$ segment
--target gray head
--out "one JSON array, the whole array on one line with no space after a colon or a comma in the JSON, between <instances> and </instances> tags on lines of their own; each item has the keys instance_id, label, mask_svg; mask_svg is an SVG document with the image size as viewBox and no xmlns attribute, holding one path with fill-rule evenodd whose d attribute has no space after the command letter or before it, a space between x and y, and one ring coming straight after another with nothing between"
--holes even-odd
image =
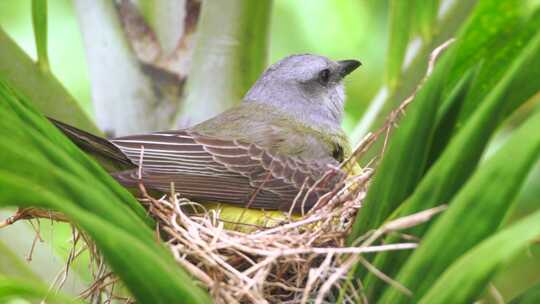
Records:
<instances>
[{"instance_id":1,"label":"gray head","mask_svg":"<svg viewBox=\"0 0 540 304\"><path fill-rule=\"evenodd\" d=\"M344 93L343 78L359 66L360 62L356 60L333 61L322 56L307 54L289 56L270 66L256 82L248 92L244 98L246 102L258 102L271 104L300 120L304 123L334 127L339 127L342 119L345 95Z\"/></svg>"}]
</instances>

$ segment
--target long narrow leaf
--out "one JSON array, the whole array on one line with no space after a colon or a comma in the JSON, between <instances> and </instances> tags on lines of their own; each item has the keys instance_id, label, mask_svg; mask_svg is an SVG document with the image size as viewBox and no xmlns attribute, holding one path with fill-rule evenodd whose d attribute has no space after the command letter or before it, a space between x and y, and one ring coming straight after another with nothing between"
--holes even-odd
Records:
<instances>
[{"instance_id":1,"label":"long narrow leaf","mask_svg":"<svg viewBox=\"0 0 540 304\"><path fill-rule=\"evenodd\" d=\"M25 280L18 278L11 278L0 276L0 302L5 303L4 301L12 300L16 298L20 299L35 300L43 300L43 303L56 304L80 304L81 302L70 299L68 296L51 292L47 286L30 280Z\"/></svg>"},{"instance_id":2,"label":"long narrow leaf","mask_svg":"<svg viewBox=\"0 0 540 304\"><path fill-rule=\"evenodd\" d=\"M411 6L413 6L410 1L392 0L390 3L390 29L389 42L387 54L386 79L388 85L392 88L396 86L402 73L402 66L411 34L412 36L411 29L413 19L414 21Z\"/></svg>"},{"instance_id":3,"label":"long narrow leaf","mask_svg":"<svg viewBox=\"0 0 540 304\"><path fill-rule=\"evenodd\" d=\"M183 272L163 246L156 241L149 223L137 214L137 208L130 206L137 203L126 190L114 190L121 187L101 169L79 151L65 138L43 117L28 107L28 103L15 96L5 83L0 80L0 146L0 161L4 164L0 170L0 205L7 206L37 207L59 211L63 213L91 236L113 270L122 280L134 296L142 303L207 303L209 299L205 293L194 285L190 277Z\"/></svg>"},{"instance_id":4,"label":"long narrow leaf","mask_svg":"<svg viewBox=\"0 0 540 304\"><path fill-rule=\"evenodd\" d=\"M44 73L48 73L50 69L47 50L47 0L32 0L32 19L38 59L37 63L40 68Z\"/></svg>"},{"instance_id":5,"label":"long narrow leaf","mask_svg":"<svg viewBox=\"0 0 540 304\"><path fill-rule=\"evenodd\" d=\"M436 22L438 12L439 4L440 0L417 0L416 13L416 22L418 25L418 30L424 42L429 42L437 29Z\"/></svg>"},{"instance_id":6,"label":"long narrow leaf","mask_svg":"<svg viewBox=\"0 0 540 304\"><path fill-rule=\"evenodd\" d=\"M1 152L13 151L13 155L31 162L30 158L34 158L35 166L21 166L17 163L4 161L6 168L13 165L13 170L20 171L29 170L28 179L40 174L39 170L32 174L30 173L40 166L60 166L68 170L54 170L50 168L43 170L43 174L75 174L80 179L92 178L92 175L108 182L109 186L99 183L90 188L94 191L111 192L122 202L134 211L140 219L145 220L147 224L151 224L144 210L131 196L127 191L114 182L112 178L68 140L53 126L49 123L37 112L30 110L29 104L20 98L14 98L13 93L2 81L0 87L0 97L5 101L0 105L3 109L1 110L2 119L0 123L4 125L2 132L4 139L0 144L6 146ZM126 226L137 223L136 219L129 220L131 213L126 210L122 210L123 217L130 223L125 223ZM19 147L25 145L31 145L42 153L28 153ZM21 128L17 125L22 122L27 128ZM113 201L104 205L114 204L118 201ZM102 214L107 217L106 211ZM0 156L6 155L0 152Z\"/></svg>"},{"instance_id":7,"label":"long narrow leaf","mask_svg":"<svg viewBox=\"0 0 540 304\"><path fill-rule=\"evenodd\" d=\"M512 304L537 304L540 300L540 284L537 284L526 291L516 299L510 302Z\"/></svg>"},{"instance_id":8,"label":"long narrow leaf","mask_svg":"<svg viewBox=\"0 0 540 304\"><path fill-rule=\"evenodd\" d=\"M388 90L382 87L380 97L373 101L369 109L361 120L357 125L351 136L354 141L359 141L370 130L378 129L392 110L398 107L399 103L408 98L417 87L417 85L423 81L431 53L440 46L457 37L458 31L462 26L478 0L472 0L470 1L459 1L451 4L448 10L444 9L445 12L431 30L433 36L429 39L424 39L418 48L413 52L414 56L410 63L403 67L403 76L399 85L393 90ZM385 140L380 138L376 143L372 151L365 154L361 160L363 164L371 160L379 150ZM447 80L445 86L442 97L448 99L448 93L453 91L458 81L451 82ZM459 81L464 72L471 69L478 61L475 61L464 68L467 68L460 71L458 79ZM416 1L417 6L428 5L431 0L427 1L420 1ZM480 53L473 49L467 49L471 54ZM420 14L420 9L410 14ZM452 69L448 69L446 74L450 75ZM416 23L422 22L416 18L415 18ZM415 45L420 40L416 39ZM456 39L459 43L460 38ZM492 35L484 33L488 36Z\"/></svg>"},{"instance_id":9,"label":"long narrow leaf","mask_svg":"<svg viewBox=\"0 0 540 304\"><path fill-rule=\"evenodd\" d=\"M453 139L434 165L430 169L424 177L412 195L394 213L394 217L410 214L450 201L453 196L460 188L474 170L490 137L501 120L499 115L504 108L506 100L502 98L504 93L511 82L520 72L527 69L526 63L531 56L537 56L540 49L540 34L539 32L516 59L503 78L463 128ZM382 253L378 255L374 265L387 274L393 276L402 265L409 253L400 252L394 254ZM377 292L382 290L384 284L371 275L366 279L365 284ZM423 225L413 229L413 234L421 237L429 225ZM390 237L388 241L394 241L396 237Z\"/></svg>"},{"instance_id":10,"label":"long narrow leaf","mask_svg":"<svg viewBox=\"0 0 540 304\"><path fill-rule=\"evenodd\" d=\"M25 179L0 169L0 184L12 191L0 193L0 205L17 202L18 206L29 207L40 207L49 208L63 213L91 236L113 270L122 280L134 296L143 303L208 303L208 298L199 288L195 287L189 276L182 272L179 266L175 264L170 255L165 255L163 249L156 243L152 246L138 239L124 230L120 227L76 206L71 202L58 196L39 185L30 183ZM39 197L37 197L31 193L39 193Z\"/></svg>"},{"instance_id":11,"label":"long narrow leaf","mask_svg":"<svg viewBox=\"0 0 540 304\"><path fill-rule=\"evenodd\" d=\"M474 81L468 94L458 99L447 98L441 106L437 114L437 128L433 145L430 154L430 164L436 160L453 135L462 128L473 113L480 106L481 102L492 90L505 74L509 67L534 35L540 26L540 10L537 10L530 18L516 22L511 22L505 26L500 38L489 44L493 45L493 52L483 58L475 73ZM504 93L505 107L499 116L502 120L522 102L527 99L538 90L538 86L535 82L527 81L529 79L535 79L540 77L540 58L536 56L530 56L527 63L523 64L529 68L521 70L519 74L515 76Z\"/></svg>"},{"instance_id":12,"label":"long narrow leaf","mask_svg":"<svg viewBox=\"0 0 540 304\"><path fill-rule=\"evenodd\" d=\"M405 135L404 126L409 123L420 125L427 129L433 129L432 110L430 105L423 109L418 109L422 117L416 117L415 109L424 107L424 105L415 106L421 102L420 96L417 96L398 130L393 134L384 158L378 170L363 207L357 219L350 239L357 238L368 230L378 227L389 213L410 193L418 181L415 177L422 176L418 172L413 174L403 169L408 166L420 170L424 170L424 162L419 160L423 154L417 155L421 147L429 145L425 137L425 132L421 132ZM472 69L484 58L492 56L493 52L488 46L499 40L507 29L519 23L524 4L519 0L481 0L476 6L471 16L460 30L455 44L449 52L453 52L455 57L452 64L444 67L439 63L435 70L444 69L445 78L439 77L445 84L436 83L439 88L443 86L445 92L451 93L462 78L462 76ZM429 78L425 86L438 81ZM444 105L442 109L451 109L449 105ZM428 101L432 104L438 102L434 99ZM400 148L392 148L393 145L400 145ZM423 87L419 95L428 88ZM397 162L398 158L407 164ZM381 219L379 213L385 214ZM430 77L435 79L436 73ZM406 135L411 141L405 140ZM407 156L402 152L407 150ZM393 206L388 206L390 200ZM438 91L437 96L442 95ZM403 188L409 189L404 192ZM424 63L427 58L423 58ZM438 116L437 121L441 120Z\"/></svg>"},{"instance_id":13,"label":"long narrow leaf","mask_svg":"<svg viewBox=\"0 0 540 304\"><path fill-rule=\"evenodd\" d=\"M462 74L480 61L487 57L492 57L499 49L508 37L508 31L513 29L522 21L525 4L522 0L479 0L471 14L455 36L457 41L455 46L457 50L455 64L449 72L449 83L452 84L458 82Z\"/></svg>"},{"instance_id":14,"label":"long narrow leaf","mask_svg":"<svg viewBox=\"0 0 540 304\"><path fill-rule=\"evenodd\" d=\"M424 172L424 165L426 161L431 140L437 107L445 78L445 71L453 59L449 56L442 58L440 63L414 99L406 115L393 135L387 150L370 187L362 209L356 218L349 241L351 242L370 229L378 227L391 213L412 191Z\"/></svg>"},{"instance_id":15,"label":"long narrow leaf","mask_svg":"<svg viewBox=\"0 0 540 304\"><path fill-rule=\"evenodd\" d=\"M443 100L438 112L439 113L444 112L445 116L438 115L435 127L434 139L431 145L428 160L427 168L430 168L444 150L446 146L452 137L453 127L458 117L460 109L470 91L472 84L476 78L479 68L475 67L464 74L462 78L448 96Z\"/></svg>"},{"instance_id":16,"label":"long narrow leaf","mask_svg":"<svg viewBox=\"0 0 540 304\"><path fill-rule=\"evenodd\" d=\"M517 253L525 248L531 241L540 236L540 211L538 211L491 237L474 248L453 264L440 278L424 297L419 302L432 304L441 303L472 303L484 289L488 282L499 269L511 258Z\"/></svg>"},{"instance_id":17,"label":"long narrow leaf","mask_svg":"<svg viewBox=\"0 0 540 304\"><path fill-rule=\"evenodd\" d=\"M540 26L540 9L536 9L529 18L522 18L505 26L505 29L497 39L490 42L487 46L494 51L490 52L485 58L476 78L471 91L464 103L462 108L459 113L459 117L456 122L456 129L462 127L473 114L476 109L480 106L479 100L483 100L493 89L496 84L503 78L506 72L528 43L537 33ZM534 66L538 66L540 59L536 56L531 56L525 64L527 68L521 71L519 77L514 77L505 94L506 104L505 109L501 113L501 118L514 110L522 101L526 100L538 91L538 86L535 82L527 81L530 79L538 79L540 76L540 69L535 69ZM439 112L439 117L448 114L444 112Z\"/></svg>"},{"instance_id":18,"label":"long narrow leaf","mask_svg":"<svg viewBox=\"0 0 540 304\"><path fill-rule=\"evenodd\" d=\"M415 300L421 298L451 263L468 250L492 234L498 227L512 205L513 199L518 192L528 173L540 156L540 121L540 112L533 116L519 129L512 135L511 139L477 171L452 201L449 208L427 233L420 246L408 260L397 276L397 280L413 291ZM381 301L385 303L403 303L411 300L395 289L388 289Z\"/></svg>"}]
</instances>

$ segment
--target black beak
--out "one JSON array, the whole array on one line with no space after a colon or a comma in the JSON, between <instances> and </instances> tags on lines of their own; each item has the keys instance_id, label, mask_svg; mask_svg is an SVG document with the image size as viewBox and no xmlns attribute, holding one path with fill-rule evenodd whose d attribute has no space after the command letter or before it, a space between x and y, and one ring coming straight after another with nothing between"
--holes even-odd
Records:
<instances>
[{"instance_id":1,"label":"black beak","mask_svg":"<svg viewBox=\"0 0 540 304\"><path fill-rule=\"evenodd\" d=\"M340 74L343 78L344 77L349 74L356 69L361 65L361 62L357 60L342 60L337 62L339 64L340 68Z\"/></svg>"}]
</instances>

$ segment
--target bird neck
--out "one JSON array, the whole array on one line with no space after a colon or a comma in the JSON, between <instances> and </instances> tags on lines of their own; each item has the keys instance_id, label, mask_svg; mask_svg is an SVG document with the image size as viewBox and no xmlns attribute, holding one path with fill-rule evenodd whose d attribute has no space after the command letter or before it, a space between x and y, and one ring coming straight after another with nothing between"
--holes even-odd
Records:
<instances>
[{"instance_id":1,"label":"bird neck","mask_svg":"<svg viewBox=\"0 0 540 304\"><path fill-rule=\"evenodd\" d=\"M291 121L302 124L306 127L325 133L339 133L341 129L341 122L342 116L341 111L338 110L330 112L322 106L317 106L312 103L314 102L288 102L278 99L274 99L270 102L263 100L244 100L245 103L248 103L261 106L274 114L283 117L287 117L289 121Z\"/></svg>"}]
</instances>

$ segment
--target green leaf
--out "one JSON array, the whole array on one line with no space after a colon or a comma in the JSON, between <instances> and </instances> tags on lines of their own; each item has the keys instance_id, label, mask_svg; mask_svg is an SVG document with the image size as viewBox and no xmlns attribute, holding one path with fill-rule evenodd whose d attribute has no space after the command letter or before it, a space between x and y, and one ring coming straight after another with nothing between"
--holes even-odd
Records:
<instances>
[{"instance_id":1,"label":"green leaf","mask_svg":"<svg viewBox=\"0 0 540 304\"><path fill-rule=\"evenodd\" d=\"M453 196L462 186L476 167L490 137L497 127L501 120L501 114L509 100L502 98L512 80L523 71L527 69L526 64L531 56L536 56L540 50L540 31L515 60L503 78L481 104L479 108L467 122L460 132L456 134L437 161L428 171L413 193L399 208L391 217L399 217L417 212L451 200ZM375 266L388 275L393 276L405 260L409 253L403 252L397 253L382 253L377 255ZM378 281L373 275L369 275L364 284L377 293L383 288L385 283ZM416 236L421 237L429 225L423 225L410 230ZM387 241L394 241L397 237L389 237Z\"/></svg>"},{"instance_id":2,"label":"green leaf","mask_svg":"<svg viewBox=\"0 0 540 304\"><path fill-rule=\"evenodd\" d=\"M516 299L510 302L512 304L535 304L540 302L540 284L537 284L529 289L521 295Z\"/></svg>"},{"instance_id":3,"label":"green leaf","mask_svg":"<svg viewBox=\"0 0 540 304\"><path fill-rule=\"evenodd\" d=\"M8 246L4 242L0 241L0 276L5 276L16 277L27 280L39 281L39 277L30 269L26 263L14 254Z\"/></svg>"},{"instance_id":4,"label":"green leaf","mask_svg":"<svg viewBox=\"0 0 540 304\"><path fill-rule=\"evenodd\" d=\"M523 9L525 5L522 0L480 0L467 20L462 26L457 37L456 46L458 53L455 64L451 72L450 81L455 83L459 79L461 74L479 61L494 54L500 46L506 44L504 38L515 29L515 25L519 24L523 17Z\"/></svg>"},{"instance_id":5,"label":"green leaf","mask_svg":"<svg viewBox=\"0 0 540 304\"><path fill-rule=\"evenodd\" d=\"M113 202L93 203L88 200L94 211L102 205L104 209L102 215L106 217L111 215L107 207L115 203L126 210L119 212L121 223L129 230L131 225L137 224L141 226L145 225L141 221L145 221L148 227L152 226L152 222L147 216L145 211L122 186L117 183L98 165L83 153L56 128L49 123L44 123L44 118L38 113L28 108L29 104L22 99L17 100L10 89L1 82L3 86L0 95L7 103L0 104L4 109L1 114L6 115L1 123L6 125L2 130L6 140L0 142L0 145L5 146L0 156L14 156L27 162L33 163L37 166L45 167L44 171L37 171L31 166L21 166L16 162L4 161L5 169L12 167L16 172L27 172L27 178L46 179L49 174L57 174L61 176L74 175L83 180L89 178L96 177L110 184L98 183L90 189L94 191L99 190L106 193L112 193L118 200ZM20 146L30 145L42 152L33 154L20 149ZM72 192L71 188L56 184L52 184L61 192ZM64 171L54 170L54 166L62 166L68 169ZM128 208L136 213L136 217L128 218L134 214L129 212ZM26 128L17 127L23 121ZM68 176L65 183L71 183ZM84 190L79 195L85 195ZM88 188L85 184L80 186ZM14 154L8 155L10 151Z\"/></svg>"},{"instance_id":6,"label":"green leaf","mask_svg":"<svg viewBox=\"0 0 540 304\"><path fill-rule=\"evenodd\" d=\"M489 281L504 264L517 253L522 250L532 241L540 235L540 211L537 211L479 244L464 255L449 267L437 281L429 291L420 301L420 303L472 303L484 289Z\"/></svg>"},{"instance_id":7,"label":"green leaf","mask_svg":"<svg viewBox=\"0 0 540 304\"><path fill-rule=\"evenodd\" d=\"M53 304L70 304L81 303L83 302L72 300L68 296L51 292L48 287L40 283L30 280L25 280L18 278L12 278L0 276L0 302L4 303L10 299L18 298L18 299L22 298L30 300L44 300L44 303Z\"/></svg>"},{"instance_id":8,"label":"green leaf","mask_svg":"<svg viewBox=\"0 0 540 304\"><path fill-rule=\"evenodd\" d=\"M485 96L490 93L505 74L509 67L534 35L540 26L540 10L537 10L531 17L508 24L500 35L495 41L490 43L493 47L493 51L482 59L475 73L474 82L471 86L469 94L456 100L448 98L443 102L437 114L437 127L435 138L430 155L430 164L436 160L450 139L461 128L480 105ZM504 94L505 105L499 116L501 120L514 110L525 100L538 91L538 84L526 80L540 78L540 56L529 56L523 65L529 67L520 71L511 81ZM474 35L467 31L462 40L466 41L468 35ZM453 70L461 70L460 66L456 66ZM456 81L461 82L463 78L462 76ZM462 46L459 50L465 50Z\"/></svg>"},{"instance_id":9,"label":"green leaf","mask_svg":"<svg viewBox=\"0 0 540 304\"><path fill-rule=\"evenodd\" d=\"M79 150L40 114L28 108L29 103L18 97L0 79L0 132L2 139L0 143L0 161L3 165L0 171L0 206L11 206L36 207L55 210L63 213L92 237L112 269L122 280L133 295L142 303L205 303L209 301L208 296L194 284L189 276L183 272L166 248L156 241L151 222L145 215L142 208L127 191L117 183L102 169Z\"/></svg>"},{"instance_id":10,"label":"green leaf","mask_svg":"<svg viewBox=\"0 0 540 304\"><path fill-rule=\"evenodd\" d=\"M474 84L461 109L454 128L458 129L464 125L474 112L480 105L479 100L483 100L485 96L489 94L497 83L502 79L508 69L527 44L535 35L540 27L540 9L537 9L530 17L524 18L520 18L505 25L504 29L497 38L486 42L484 49L488 55L483 57L483 63ZM514 78L504 94L504 99L508 99L504 109L501 113L500 118L503 118L515 109L522 101L526 100L538 91L538 84L528 79L538 79L540 76L540 59L536 56L530 56L524 64L527 68L524 69ZM467 42L469 36L476 37L477 35L476 31L472 31L465 36L461 45L461 50L466 51L465 42ZM465 66L472 63L468 58L463 58L463 63ZM449 113L441 111L438 116L443 117ZM461 67L457 66L455 72L462 71ZM451 82L458 77L457 72ZM515 6L511 9L516 10Z\"/></svg>"},{"instance_id":11,"label":"green leaf","mask_svg":"<svg viewBox=\"0 0 540 304\"><path fill-rule=\"evenodd\" d=\"M404 73L402 80L402 84L391 91L377 117L376 121L371 124L371 129L379 127L382 121L388 114L393 109L413 91L424 74L430 52L446 40L453 37L457 38L454 46L459 49L456 61L453 67L447 71L448 77L445 92L450 93L455 85L460 80L462 75L483 60L491 57L503 47L509 35L514 35L515 31L520 31L519 27L528 9L525 1L519 0L481 0L477 1L456 1L438 27L438 31L431 43L424 44L418 54Z\"/></svg>"},{"instance_id":12,"label":"green leaf","mask_svg":"<svg viewBox=\"0 0 540 304\"><path fill-rule=\"evenodd\" d=\"M436 21L439 7L439 0L417 0L416 3L417 4L415 12L416 18L416 22L418 25L418 30L424 42L428 42L433 38L434 33L437 29Z\"/></svg>"},{"instance_id":13,"label":"green leaf","mask_svg":"<svg viewBox=\"0 0 540 304\"><path fill-rule=\"evenodd\" d=\"M362 208L355 220L349 242L353 241L369 230L378 227L405 198L410 195L417 183L421 178L425 170L424 166L426 162L435 121L435 115L442 90L446 69L452 60L451 56L444 56L432 75L420 90L407 110L407 114L393 134L386 151L371 184Z\"/></svg>"},{"instance_id":14,"label":"green leaf","mask_svg":"<svg viewBox=\"0 0 540 304\"><path fill-rule=\"evenodd\" d=\"M412 35L411 26L413 23L413 16L409 1L395 0L390 0L390 14L389 25L390 29L386 71L386 79L387 85L391 88L397 87L402 71L402 67L410 38Z\"/></svg>"},{"instance_id":15,"label":"green leaf","mask_svg":"<svg viewBox=\"0 0 540 304\"><path fill-rule=\"evenodd\" d=\"M35 40L38 58L37 63L39 67L43 73L49 73L50 69L47 51L47 0L32 0L32 17Z\"/></svg>"},{"instance_id":16,"label":"green leaf","mask_svg":"<svg viewBox=\"0 0 540 304\"><path fill-rule=\"evenodd\" d=\"M506 302L520 298L525 294L530 292L530 289L540 285L540 272L538 271L540 268L540 243L537 242L530 245L519 253L508 263L497 274L491 281L492 284L498 292L498 294L502 296ZM491 294L484 294L485 300L490 300ZM515 210L520 208L518 200L514 209Z\"/></svg>"},{"instance_id":17,"label":"green leaf","mask_svg":"<svg viewBox=\"0 0 540 304\"><path fill-rule=\"evenodd\" d=\"M415 301L422 297L451 263L471 248L495 232L510 208L528 173L540 156L540 121L540 112L530 118L522 127L515 131L511 138L482 166L478 170L450 203L450 207L436 222L424 237L420 246L414 252L400 272L396 279L413 291ZM388 289L382 298L381 303L405 303L411 300L395 289ZM478 294L483 291L477 290Z\"/></svg>"},{"instance_id":18,"label":"green leaf","mask_svg":"<svg viewBox=\"0 0 540 304\"><path fill-rule=\"evenodd\" d=\"M199 288L195 287L189 276L182 272L169 254L155 241L151 243L143 242L134 235L127 232L115 223L101 218L90 212L76 206L71 202L49 191L38 184L29 184L28 180L0 169L0 185L10 190L9 194L4 193L0 194L0 205L18 198L22 201L16 201L20 206L49 208L63 213L91 236L113 270L122 280L133 295L140 301L144 303L176 303L180 301L187 303L207 303L208 298ZM27 192L38 193L39 198L32 194L28 195ZM146 232L137 229L136 233Z\"/></svg>"},{"instance_id":19,"label":"green leaf","mask_svg":"<svg viewBox=\"0 0 540 304\"><path fill-rule=\"evenodd\" d=\"M506 69L503 77L485 98L460 132L455 136L437 162L426 175L413 194L400 208L399 215L410 214L431 207L440 202L448 201L456 190L460 187L469 175L480 157L490 136L504 117L502 114L507 107L510 101L504 97L510 84L516 79L528 73L528 63L540 53L540 33L536 33L534 37L528 41L519 55L515 57L511 65Z\"/></svg>"},{"instance_id":20,"label":"green leaf","mask_svg":"<svg viewBox=\"0 0 540 304\"><path fill-rule=\"evenodd\" d=\"M448 52L452 52L455 57L452 64L445 67L444 76L436 76L440 79L435 79L436 73L430 77L413 102L402 121L399 129L395 131L390 140L389 146L373 180L362 210L357 217L350 239L355 239L370 229L378 227L388 216L407 196L411 194L422 175L434 161L452 133L448 134L446 138L437 138L433 149L429 147L431 143L431 137L436 128L443 125L438 125L442 119L439 115L434 123L433 119L434 111L454 109L453 105L444 104L439 108L433 104L439 104L438 96L442 95L444 100L455 100L447 98L456 88L463 76L473 69L484 58L491 56L494 51L485 45L504 37L503 34L508 27L518 24L521 17L520 13L523 6L519 0L505 1L484 0L478 3L471 17L460 31L456 44ZM433 88L425 88L429 85L435 87L434 94L430 94L427 100L422 101L422 92ZM425 149L433 150L430 155L426 164ZM435 72L444 68L441 61L435 68ZM471 154L471 159L475 158L475 154ZM472 152L479 154L482 150ZM441 93L442 89L449 94ZM439 130L438 135L445 130ZM445 83L434 83L438 81Z\"/></svg>"},{"instance_id":21,"label":"green leaf","mask_svg":"<svg viewBox=\"0 0 540 304\"><path fill-rule=\"evenodd\" d=\"M352 138L354 142L358 141L365 136L368 131L378 129L390 112L394 109L414 91L418 84L423 79L427 67L430 54L433 50L449 39L457 36L457 32L461 27L475 6L477 1L455 1L438 23L437 31L429 43L423 43L411 62L406 68L400 81L400 85L389 91L382 100L377 100L371 104L362 119L356 126L352 134ZM371 159L372 155L366 158Z\"/></svg>"},{"instance_id":22,"label":"green leaf","mask_svg":"<svg viewBox=\"0 0 540 304\"><path fill-rule=\"evenodd\" d=\"M463 75L462 79L457 84L446 98L444 98L439 109L438 113L445 113L445 115L437 115L437 119L435 125L435 131L429 153L428 163L426 167L430 168L445 149L453 134L453 127L455 124L458 117L460 108L470 92L472 84L475 80L477 76L479 68L478 67L474 67Z\"/></svg>"}]
</instances>

